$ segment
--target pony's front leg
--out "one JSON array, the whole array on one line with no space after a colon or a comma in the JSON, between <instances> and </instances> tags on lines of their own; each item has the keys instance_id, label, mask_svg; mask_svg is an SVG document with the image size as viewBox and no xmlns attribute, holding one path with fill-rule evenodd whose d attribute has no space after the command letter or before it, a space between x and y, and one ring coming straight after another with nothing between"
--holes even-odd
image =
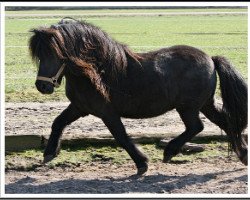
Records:
<instances>
[{"instance_id":1,"label":"pony's front leg","mask_svg":"<svg viewBox=\"0 0 250 200\"><path fill-rule=\"evenodd\" d=\"M68 125L82 116L85 116L81 114L80 114L78 110L71 104L53 121L51 134L49 138L48 143L44 152L44 163L51 161L51 160L57 156L60 150L60 138L62 134L64 128Z\"/></svg>"},{"instance_id":2,"label":"pony's front leg","mask_svg":"<svg viewBox=\"0 0 250 200\"><path fill-rule=\"evenodd\" d=\"M127 134L125 130L124 126L121 121L120 117L113 113L109 113L108 115L102 118L103 121L108 128L111 133L120 146L124 148L133 160L135 163L137 167L137 175L141 175L145 173L146 172L148 168L148 163L147 165L148 159L136 146L132 141L130 137Z\"/></svg>"}]
</instances>

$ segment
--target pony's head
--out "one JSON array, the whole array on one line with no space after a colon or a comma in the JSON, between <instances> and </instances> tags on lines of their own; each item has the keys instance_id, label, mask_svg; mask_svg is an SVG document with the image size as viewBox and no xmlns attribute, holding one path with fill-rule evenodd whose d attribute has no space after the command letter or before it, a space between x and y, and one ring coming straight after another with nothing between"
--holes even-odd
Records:
<instances>
[{"instance_id":1,"label":"pony's head","mask_svg":"<svg viewBox=\"0 0 250 200\"><path fill-rule=\"evenodd\" d=\"M37 90L44 94L50 94L54 92L54 87L58 87L60 84L63 76L65 64L65 58L62 52L63 45L63 39L59 31L55 29L51 28L41 28L37 29L33 29L32 31L34 34L30 40L29 46L32 58L38 65L38 71L36 83Z\"/></svg>"},{"instance_id":2,"label":"pony's head","mask_svg":"<svg viewBox=\"0 0 250 200\"><path fill-rule=\"evenodd\" d=\"M72 73L76 75L83 75L91 80L96 89L109 101L109 96L106 85L103 81L102 72L105 71L105 78L108 79L116 78L117 74L125 74L128 63L128 57L138 63L139 56L131 51L124 45L117 42L108 36L109 35L97 27L85 22L76 21L61 20L58 24L50 26L49 28L44 28L44 27L32 30L33 36L31 37L29 45L32 57L39 65L38 75L36 83L36 87L41 93L50 94L54 91L54 87L59 86L63 75L66 72Z\"/></svg>"}]
</instances>

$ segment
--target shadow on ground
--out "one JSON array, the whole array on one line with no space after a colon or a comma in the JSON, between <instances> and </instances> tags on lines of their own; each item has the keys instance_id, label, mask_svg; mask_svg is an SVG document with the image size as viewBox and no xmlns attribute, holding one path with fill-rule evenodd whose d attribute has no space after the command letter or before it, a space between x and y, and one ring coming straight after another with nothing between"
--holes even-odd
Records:
<instances>
[{"instance_id":1,"label":"shadow on ground","mask_svg":"<svg viewBox=\"0 0 250 200\"><path fill-rule=\"evenodd\" d=\"M240 171L244 169L238 169L231 171L227 170L220 172L212 173L208 173L201 175L189 173L189 174L183 176L177 175L171 175L171 176L158 173L154 175L149 175L141 177L135 176L117 178L107 177L109 178L91 179L77 179L73 178L51 182L43 184L39 184L39 179L30 177L23 178L14 183L8 184L5 187L5 194L21 194L25 193L36 194L60 194L64 193L73 194L81 193L88 194L110 194L133 193L180 193L177 191L182 191L186 189L184 188L195 186L197 193L210 193L209 191L206 192L204 189L209 182L215 179L219 176L228 175L236 171ZM229 178L225 178L225 180L221 181L218 180L218 184L234 184L235 181L242 181L247 182L247 175L243 175L239 177ZM63 179L63 173L61 178Z\"/></svg>"}]
</instances>

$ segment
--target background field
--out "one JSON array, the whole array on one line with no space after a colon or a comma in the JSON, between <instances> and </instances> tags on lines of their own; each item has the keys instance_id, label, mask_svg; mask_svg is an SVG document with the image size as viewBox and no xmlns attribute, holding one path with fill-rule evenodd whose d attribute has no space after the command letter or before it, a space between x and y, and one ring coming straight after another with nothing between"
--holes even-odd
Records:
<instances>
[{"instance_id":1,"label":"background field","mask_svg":"<svg viewBox=\"0 0 250 200\"><path fill-rule=\"evenodd\" d=\"M5 21L5 86L6 102L13 102L40 101L51 101L66 100L64 93L64 86L60 87L53 95L41 95L36 89L34 84L36 77L37 68L31 60L29 56L28 41L31 35L29 30L40 26L48 26L58 22L64 16L72 16L77 19L85 20L99 26L115 39L130 46L131 49L137 52L142 52L179 44L191 45L201 49L210 55L222 55L227 57L243 75L247 80L247 15L235 12L247 12L247 9L241 9L192 9L142 10L104 10L64 11L7 11ZM225 14L213 15L208 13L197 16L191 14L191 12L233 12L231 14ZM190 12L188 15L164 15L164 13L175 13ZM155 15L146 16L145 13L155 13ZM109 15L115 13L120 14L115 16ZM130 15L124 15L121 13L129 13ZM98 14L106 14L103 16L98 16Z\"/></svg>"},{"instance_id":2,"label":"background field","mask_svg":"<svg viewBox=\"0 0 250 200\"><path fill-rule=\"evenodd\" d=\"M160 9L154 9L150 8L152 9L90 9L92 10L85 9L79 10L81 9L63 10L41 10L43 9L37 10L27 10L11 11L6 11L6 15L8 16L21 14L22 15L27 15L29 16L33 14L37 15L38 14L44 14L48 16L48 15L59 14L65 15L72 14L76 15L77 14L82 15L89 14L87 15L97 14L101 14L105 13L109 14L116 13L116 14L123 13L134 13L132 14L139 13L161 13L186 12L245 12L248 10L245 8L196 8L194 11L194 8L185 8Z\"/></svg>"}]
</instances>

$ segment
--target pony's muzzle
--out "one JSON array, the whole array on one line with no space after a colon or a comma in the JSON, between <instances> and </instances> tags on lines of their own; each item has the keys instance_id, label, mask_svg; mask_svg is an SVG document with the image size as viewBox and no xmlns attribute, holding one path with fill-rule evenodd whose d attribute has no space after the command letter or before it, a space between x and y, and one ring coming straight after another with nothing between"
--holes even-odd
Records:
<instances>
[{"instance_id":1,"label":"pony's muzzle","mask_svg":"<svg viewBox=\"0 0 250 200\"><path fill-rule=\"evenodd\" d=\"M54 91L54 85L51 83L45 81L37 80L35 83L37 90L43 94L52 94Z\"/></svg>"}]
</instances>

